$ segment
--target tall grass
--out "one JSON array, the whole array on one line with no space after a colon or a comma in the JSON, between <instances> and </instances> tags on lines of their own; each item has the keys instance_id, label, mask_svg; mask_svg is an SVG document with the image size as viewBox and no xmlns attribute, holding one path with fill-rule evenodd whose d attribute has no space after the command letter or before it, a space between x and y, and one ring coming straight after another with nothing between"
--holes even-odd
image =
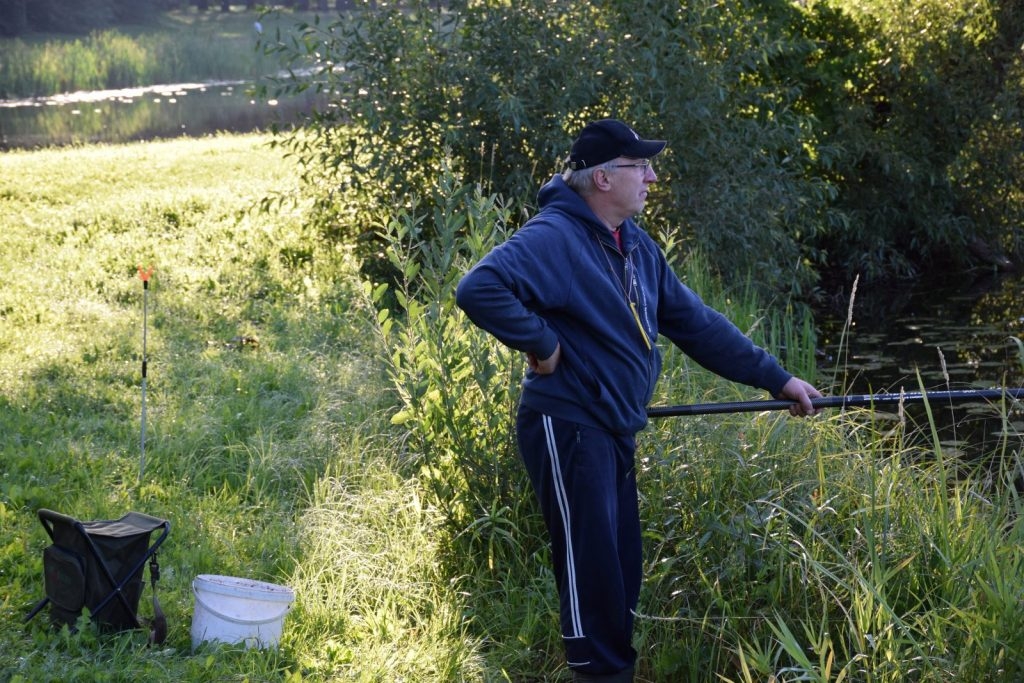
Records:
<instances>
[{"instance_id":1,"label":"tall grass","mask_svg":"<svg viewBox=\"0 0 1024 683\"><path fill-rule=\"evenodd\" d=\"M745 423L724 442L700 427L687 430L681 444L668 429L655 440L659 472L650 471L648 498L661 512L652 516L665 522L650 531L656 540L647 606L652 616L652 654L681 680L705 680L711 670L732 681L790 680L945 681L1017 680L1023 663L1017 615L1006 609L1008 582L1020 588L1020 529L1014 479L1019 476L1019 452L998 466L996 482L983 470L953 479L942 455L900 445L899 435L882 438L861 415L838 415L794 428L767 414Z\"/></svg>"},{"instance_id":2,"label":"tall grass","mask_svg":"<svg viewBox=\"0 0 1024 683\"><path fill-rule=\"evenodd\" d=\"M70 40L54 38L0 40L0 99L45 96L76 91L118 89L135 86L216 80L253 80L275 73L280 66L275 59L257 50L256 13L232 14L210 13L208 17L176 11L154 26L96 31L85 38ZM261 18L262 31L289 31L296 18L291 14L276 13Z\"/></svg>"}]
</instances>

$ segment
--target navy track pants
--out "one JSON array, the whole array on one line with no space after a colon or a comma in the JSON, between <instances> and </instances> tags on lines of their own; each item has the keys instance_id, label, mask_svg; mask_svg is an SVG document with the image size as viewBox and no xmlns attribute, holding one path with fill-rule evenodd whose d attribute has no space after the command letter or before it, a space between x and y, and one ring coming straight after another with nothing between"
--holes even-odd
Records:
<instances>
[{"instance_id":1,"label":"navy track pants","mask_svg":"<svg viewBox=\"0 0 1024 683\"><path fill-rule=\"evenodd\" d=\"M635 467L635 437L615 434L547 416L520 405L517 423L519 450L536 493L550 537L553 567L560 599L560 619L568 666L577 671L595 674L617 673L633 666L637 655L632 646L633 621L642 579L641 542Z\"/></svg>"}]
</instances>

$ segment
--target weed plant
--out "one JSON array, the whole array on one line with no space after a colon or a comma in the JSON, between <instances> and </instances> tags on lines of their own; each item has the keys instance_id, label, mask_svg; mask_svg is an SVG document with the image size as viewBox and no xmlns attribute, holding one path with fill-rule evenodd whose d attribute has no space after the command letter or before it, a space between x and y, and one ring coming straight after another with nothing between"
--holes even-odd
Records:
<instances>
[{"instance_id":1,"label":"weed plant","mask_svg":"<svg viewBox=\"0 0 1024 683\"><path fill-rule=\"evenodd\" d=\"M0 158L1 273L0 277L0 674L2 680L511 681L567 681L544 533L512 445L511 422L523 361L473 328L452 305L453 286L466 267L504 236L516 203L483 193L447 168L416 198L366 209L395 277L366 283L349 245L323 240L307 222L307 202L264 201L265 213L249 210L275 191L285 197L299 186L299 171L257 135L8 154ZM1018 681L1024 673L1020 596L1024 590L1020 512L1021 445L1010 436L978 466L949 459L926 424L877 425L864 410L794 421L780 412L657 420L641 435L638 456L646 553L646 581L637 619L638 681ZM171 520L171 535L161 550L160 596L171 628L165 645L146 648L144 631L100 635L84 616L76 633L52 630L44 613L25 625L21 620L43 593L41 551L49 542L34 515L43 506L85 519L109 519L134 509ZM278 649L190 644L191 580L200 572L242 576L290 585L297 594ZM709 277L700 256L669 245L687 282L800 374L813 374L811 324L781 303L776 319L741 286L728 287ZM724 383L666 347L666 371L658 403L754 398L755 392ZM141 264L156 268L148 297L148 436L144 471L140 466L142 290L135 268ZM1006 404L1003 419L1015 420L1020 407ZM149 615L147 588L139 612Z\"/></svg>"}]
</instances>

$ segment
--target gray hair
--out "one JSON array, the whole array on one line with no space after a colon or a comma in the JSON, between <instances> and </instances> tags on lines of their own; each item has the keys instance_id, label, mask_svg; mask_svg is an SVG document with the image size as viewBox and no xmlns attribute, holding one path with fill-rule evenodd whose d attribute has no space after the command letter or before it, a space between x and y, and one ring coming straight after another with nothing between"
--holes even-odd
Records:
<instances>
[{"instance_id":1,"label":"gray hair","mask_svg":"<svg viewBox=\"0 0 1024 683\"><path fill-rule=\"evenodd\" d=\"M608 172L613 167L611 162L606 162L593 167L578 169L566 168L562 174L562 178L566 184L580 195L585 197L593 193L595 188L593 177L594 172L598 169L602 169Z\"/></svg>"}]
</instances>

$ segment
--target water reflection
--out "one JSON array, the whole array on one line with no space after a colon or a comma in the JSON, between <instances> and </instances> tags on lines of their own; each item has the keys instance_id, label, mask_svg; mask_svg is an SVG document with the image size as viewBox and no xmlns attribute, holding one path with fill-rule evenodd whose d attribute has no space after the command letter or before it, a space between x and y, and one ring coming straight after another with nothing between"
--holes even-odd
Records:
<instances>
[{"instance_id":1,"label":"water reflection","mask_svg":"<svg viewBox=\"0 0 1024 683\"><path fill-rule=\"evenodd\" d=\"M292 123L317 104L317 96L312 93L279 100L260 100L249 94L250 84L240 81L222 81L209 83L190 83L118 90L73 93L44 98L0 101L0 149L30 148L100 142L111 143L181 136L198 136L219 131L244 132L267 128L271 125Z\"/></svg>"},{"instance_id":2,"label":"water reflection","mask_svg":"<svg viewBox=\"0 0 1024 683\"><path fill-rule=\"evenodd\" d=\"M848 310L822 310L817 313L823 354L819 368L826 384L833 383L835 393L859 393L919 391L918 372L925 389L935 391L1024 386L1021 350L1013 338L1024 339L1024 274L981 279L965 284L950 281L922 283L912 286L857 290L852 311L852 325L846 326ZM995 447L1004 435L1011 447L1019 449L1024 442L1024 412L1014 409L1004 425L993 406L960 404L955 406L934 406L942 440L949 449L967 452L984 452ZM910 417L924 423L923 410L913 409Z\"/></svg>"}]
</instances>

